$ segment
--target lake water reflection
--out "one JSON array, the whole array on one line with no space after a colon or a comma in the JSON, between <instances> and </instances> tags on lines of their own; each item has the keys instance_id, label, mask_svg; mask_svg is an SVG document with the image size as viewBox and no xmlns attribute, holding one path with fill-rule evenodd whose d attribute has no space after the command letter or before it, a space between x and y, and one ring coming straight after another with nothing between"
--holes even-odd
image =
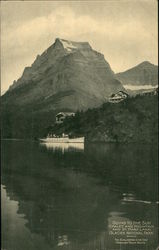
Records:
<instances>
[{"instance_id":1,"label":"lake water reflection","mask_svg":"<svg viewBox=\"0 0 159 250\"><path fill-rule=\"evenodd\" d=\"M84 151L84 143L40 143L41 146L46 148L51 151L55 152L56 151L62 151L63 154L69 151Z\"/></svg>"},{"instance_id":2,"label":"lake water reflection","mask_svg":"<svg viewBox=\"0 0 159 250\"><path fill-rule=\"evenodd\" d=\"M8 250L48 250L52 249L87 250L114 250L118 249L127 250L131 249L136 250L144 249L149 250L156 250L157 246L157 184L157 147L151 145L91 144L79 147L74 146L70 147L57 145L53 147L32 142L14 141L3 141L2 147L2 248ZM144 221L146 223L151 223L151 233L145 236L137 235L135 238L142 239L147 239L144 244L137 245L129 244L116 243L115 238L121 238L126 239L129 237L118 234L111 234L111 230L113 223L140 223ZM130 239L134 238L131 234Z\"/></svg>"}]
</instances>

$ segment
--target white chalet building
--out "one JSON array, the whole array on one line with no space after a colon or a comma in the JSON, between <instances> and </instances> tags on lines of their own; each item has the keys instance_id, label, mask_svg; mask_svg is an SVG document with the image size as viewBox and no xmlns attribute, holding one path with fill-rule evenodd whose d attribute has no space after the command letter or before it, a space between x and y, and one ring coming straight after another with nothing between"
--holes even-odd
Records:
<instances>
[{"instance_id":1,"label":"white chalet building","mask_svg":"<svg viewBox=\"0 0 159 250\"><path fill-rule=\"evenodd\" d=\"M56 116L56 122L54 123L59 124L63 123L63 122L66 117L75 116L75 113L71 112L59 112Z\"/></svg>"},{"instance_id":2,"label":"white chalet building","mask_svg":"<svg viewBox=\"0 0 159 250\"><path fill-rule=\"evenodd\" d=\"M116 93L111 95L109 98L109 102L113 103L117 103L122 101L128 97L129 96L126 92L122 91L120 91Z\"/></svg>"}]
</instances>

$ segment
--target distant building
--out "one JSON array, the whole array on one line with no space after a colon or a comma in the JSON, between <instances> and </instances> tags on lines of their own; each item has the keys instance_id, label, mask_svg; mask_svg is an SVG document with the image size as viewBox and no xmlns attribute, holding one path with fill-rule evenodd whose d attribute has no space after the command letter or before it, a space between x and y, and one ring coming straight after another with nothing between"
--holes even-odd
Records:
<instances>
[{"instance_id":1,"label":"distant building","mask_svg":"<svg viewBox=\"0 0 159 250\"><path fill-rule=\"evenodd\" d=\"M153 95L158 95L158 88L153 88L155 89L149 89L142 92L142 95L150 95L148 96Z\"/></svg>"},{"instance_id":2,"label":"distant building","mask_svg":"<svg viewBox=\"0 0 159 250\"><path fill-rule=\"evenodd\" d=\"M122 101L128 97L129 96L126 92L122 91L120 91L116 93L111 95L109 98L109 102L113 103L117 103Z\"/></svg>"},{"instance_id":3,"label":"distant building","mask_svg":"<svg viewBox=\"0 0 159 250\"><path fill-rule=\"evenodd\" d=\"M56 117L56 124L58 124L63 123L63 122L66 117L75 116L75 113L71 112L61 112L57 114Z\"/></svg>"}]
</instances>

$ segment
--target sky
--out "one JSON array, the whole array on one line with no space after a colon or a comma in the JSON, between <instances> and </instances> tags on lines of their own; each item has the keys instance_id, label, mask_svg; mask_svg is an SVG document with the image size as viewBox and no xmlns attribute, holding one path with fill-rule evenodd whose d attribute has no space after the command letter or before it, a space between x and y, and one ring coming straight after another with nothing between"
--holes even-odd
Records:
<instances>
[{"instance_id":1,"label":"sky","mask_svg":"<svg viewBox=\"0 0 159 250\"><path fill-rule=\"evenodd\" d=\"M157 21L157 0L116 0L94 1L86 1L1 1L1 93L3 94L13 82L21 76L25 67L31 65L38 54L40 55L45 50L54 42L57 37L74 41L85 41L89 42L92 48L104 54L106 61L108 61L112 69L115 73L124 71L144 61L149 61L154 64L158 64L158 44Z\"/></svg>"}]
</instances>

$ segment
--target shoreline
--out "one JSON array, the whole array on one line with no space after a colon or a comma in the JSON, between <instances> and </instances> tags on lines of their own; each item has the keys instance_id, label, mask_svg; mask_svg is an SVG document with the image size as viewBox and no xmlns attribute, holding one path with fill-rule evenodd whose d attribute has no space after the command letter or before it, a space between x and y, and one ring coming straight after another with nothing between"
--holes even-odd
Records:
<instances>
[{"instance_id":1,"label":"shoreline","mask_svg":"<svg viewBox=\"0 0 159 250\"><path fill-rule=\"evenodd\" d=\"M141 145L145 144L156 145L158 144L158 140L156 139L157 140L152 142L140 141L117 141L119 142L113 141L105 141L101 140L100 142L100 140L94 141L88 140L86 139L84 143L87 144L112 144L119 145L124 144L122 145L126 144L124 145L129 144L141 144ZM36 142L40 142L40 140L38 139L31 139L25 138L27 139L17 138L1 138L1 141L21 141Z\"/></svg>"}]
</instances>

